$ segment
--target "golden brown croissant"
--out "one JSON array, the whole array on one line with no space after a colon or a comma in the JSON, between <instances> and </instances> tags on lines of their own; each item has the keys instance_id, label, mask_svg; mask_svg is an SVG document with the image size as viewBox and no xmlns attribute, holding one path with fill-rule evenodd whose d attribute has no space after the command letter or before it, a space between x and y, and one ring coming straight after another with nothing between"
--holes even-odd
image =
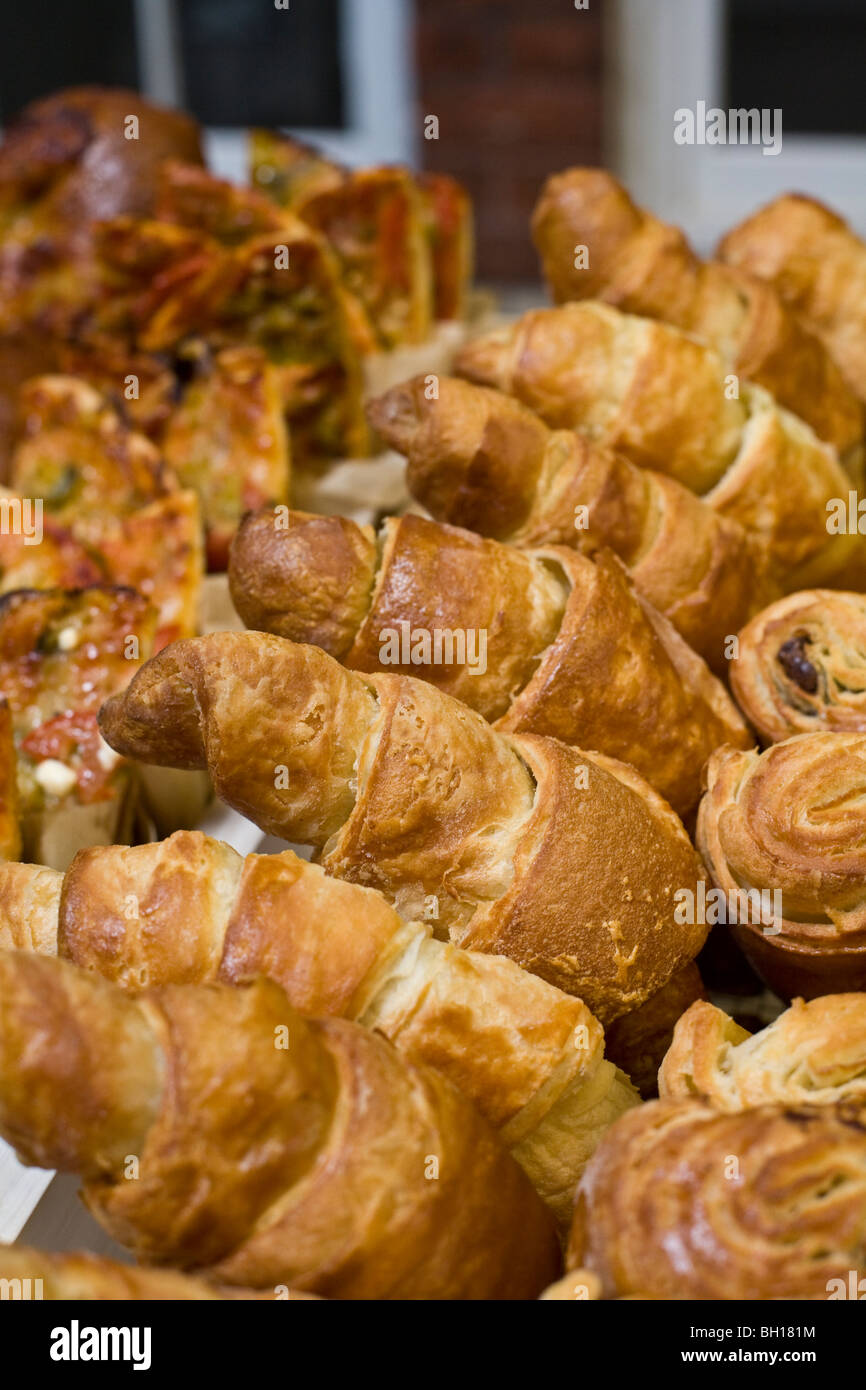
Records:
<instances>
[{"instance_id":1,"label":"golden brown croissant","mask_svg":"<svg viewBox=\"0 0 866 1390\"><path fill-rule=\"evenodd\" d=\"M341 1298L533 1298L558 1273L558 1248L552 1220L524 1174L464 1096L434 1071L409 1063L377 1034L342 1019L304 1020L274 981L261 978L245 986L170 986L133 998L108 982L61 961L9 950L0 954L0 1131L26 1162L81 1173L86 1204L107 1230L145 1262L168 1263L241 1288L297 1287Z\"/></svg>"},{"instance_id":2,"label":"golden brown croissant","mask_svg":"<svg viewBox=\"0 0 866 1390\"><path fill-rule=\"evenodd\" d=\"M706 913L709 923L726 920L754 968L779 995L791 999L866 987L866 735L824 732L793 737L761 753L722 749L713 754L707 768L707 790L698 812L697 841L718 895L707 904L722 910L722 916Z\"/></svg>"},{"instance_id":3,"label":"golden brown croissant","mask_svg":"<svg viewBox=\"0 0 866 1390\"><path fill-rule=\"evenodd\" d=\"M724 1111L737 1111L771 1102L819 1104L849 1099L866 1099L866 994L828 994L807 1002L798 999L772 1023L752 1036L722 1010L704 1000L694 1003L677 1023L672 1044L659 1069L659 1092L662 1097L681 1098L697 1097Z\"/></svg>"},{"instance_id":4,"label":"golden brown croissant","mask_svg":"<svg viewBox=\"0 0 866 1390\"><path fill-rule=\"evenodd\" d=\"M588 302L530 311L505 328L468 342L457 356L456 370L475 382L505 389L534 409L554 428L579 428L595 442L618 449L638 465L666 473L702 495L711 506L762 538L773 564L794 583L858 580L863 572L864 543L859 533L828 534L828 504L847 497L851 483L833 448L821 442L806 424L780 406L760 387L732 381L721 358L712 350L667 324L627 315L601 303Z\"/></svg>"},{"instance_id":5,"label":"golden brown croissant","mask_svg":"<svg viewBox=\"0 0 866 1390\"><path fill-rule=\"evenodd\" d=\"M504 954L583 999L603 1023L643 1002L696 954L706 934L703 925L673 926L674 891L703 875L677 815L629 765L534 735L503 735L458 702L413 677L350 673L319 649L261 633L218 633L174 644L147 665L121 698L104 704L100 724L110 745L140 759L183 768L210 768L218 795L272 834L314 845L327 872L381 889L405 917L423 917L432 902L441 934L463 947Z\"/></svg>"},{"instance_id":6,"label":"golden brown croissant","mask_svg":"<svg viewBox=\"0 0 866 1390\"><path fill-rule=\"evenodd\" d=\"M580 1181L568 1257L569 1268L588 1270L600 1279L602 1296L674 1299L826 1299L849 1281L849 1272L866 1275L866 1110L850 1101L824 1106L767 1105L734 1114L721 1113L698 1101L652 1101L622 1117L608 1132Z\"/></svg>"},{"instance_id":7,"label":"golden brown croissant","mask_svg":"<svg viewBox=\"0 0 866 1390\"><path fill-rule=\"evenodd\" d=\"M164 841L129 848L117 846L80 851L66 874L20 863L0 865L0 946L58 955L130 989L218 980L235 984L260 973L277 981L301 1013L348 1017L380 1032L412 1061L432 1065L459 1086L501 1136L560 1220L567 1224L580 1171L606 1125L638 1099L627 1079L605 1058L602 1028L583 1003L501 957L472 952L432 938L428 924L404 923L378 892L333 878L292 853L239 856L229 846L197 832L179 831Z\"/></svg>"},{"instance_id":8,"label":"golden brown croissant","mask_svg":"<svg viewBox=\"0 0 866 1390\"><path fill-rule=\"evenodd\" d=\"M754 617L738 635L738 654L731 664L731 684L739 705L765 742L779 742L796 734L824 730L853 733L866 731L866 597L858 593L815 589L795 593L775 602Z\"/></svg>"},{"instance_id":9,"label":"golden brown croissant","mask_svg":"<svg viewBox=\"0 0 866 1390\"><path fill-rule=\"evenodd\" d=\"M317 1301L318 1296L294 1290L265 1293L222 1287L173 1271L130 1265L84 1252L55 1254L19 1245L0 1245L0 1297L21 1301L171 1301L240 1299L251 1300Z\"/></svg>"},{"instance_id":10,"label":"golden brown croissant","mask_svg":"<svg viewBox=\"0 0 866 1390\"><path fill-rule=\"evenodd\" d=\"M534 240L556 303L597 297L626 312L664 321L707 340L739 374L765 388L783 405L809 423L819 437L833 445L843 457L861 450L864 424L862 407L819 338L807 331L771 286L722 263L700 261L680 229L666 224L634 204L624 187L607 171L591 168L572 168L548 178L535 209L532 226ZM586 265L577 264L579 247L586 247Z\"/></svg>"},{"instance_id":11,"label":"golden brown croissant","mask_svg":"<svg viewBox=\"0 0 866 1390\"><path fill-rule=\"evenodd\" d=\"M246 626L322 647L350 669L365 672L388 670L424 679L473 708L503 731L536 733L599 750L630 763L684 816L701 798L700 771L711 751L724 742L747 748L752 739L724 689L668 622L635 593L622 566L609 552L599 552L596 562L561 547L522 551L413 515L385 520L378 541L372 529L343 518L277 510L248 515L232 544L229 577L233 601Z\"/></svg>"},{"instance_id":12,"label":"golden brown croissant","mask_svg":"<svg viewBox=\"0 0 866 1390\"><path fill-rule=\"evenodd\" d=\"M740 267L771 283L785 302L820 336L860 400L866 398L866 244L837 214L814 198L790 193L774 200L726 234L716 252L726 264Z\"/></svg>"},{"instance_id":13,"label":"golden brown croissant","mask_svg":"<svg viewBox=\"0 0 866 1390\"><path fill-rule=\"evenodd\" d=\"M387 442L407 455L409 491L439 520L470 528L486 536L523 546L564 545L592 555L601 547L611 548L628 567L636 588L717 671L726 668L725 642L761 605L775 595L762 545L675 480L643 468L571 431L551 431L538 416L510 396L454 378L440 377L436 396L431 398L422 376L394 388L370 405L370 419Z\"/></svg>"}]
</instances>

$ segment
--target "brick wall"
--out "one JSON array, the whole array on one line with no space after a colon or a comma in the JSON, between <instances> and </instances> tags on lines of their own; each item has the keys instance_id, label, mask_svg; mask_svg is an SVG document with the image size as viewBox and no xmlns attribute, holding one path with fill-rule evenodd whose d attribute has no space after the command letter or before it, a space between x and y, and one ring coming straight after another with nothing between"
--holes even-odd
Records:
<instances>
[{"instance_id":1,"label":"brick wall","mask_svg":"<svg viewBox=\"0 0 866 1390\"><path fill-rule=\"evenodd\" d=\"M573 0L415 0L417 80L421 115L433 114L439 118L439 140L422 140L422 157L429 169L451 172L465 182L475 200L479 279L497 282L537 279L537 262L529 237L528 220L541 183L549 172L575 163L601 163L602 65L601 0L589 0L589 10L575 10Z\"/></svg>"}]
</instances>

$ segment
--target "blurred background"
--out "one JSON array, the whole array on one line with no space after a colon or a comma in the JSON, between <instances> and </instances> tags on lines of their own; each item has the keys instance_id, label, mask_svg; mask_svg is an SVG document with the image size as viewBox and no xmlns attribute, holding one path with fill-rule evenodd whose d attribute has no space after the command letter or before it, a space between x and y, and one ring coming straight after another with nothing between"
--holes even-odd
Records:
<instances>
[{"instance_id":1,"label":"blurred background","mask_svg":"<svg viewBox=\"0 0 866 1390\"><path fill-rule=\"evenodd\" d=\"M606 163L624 178L634 196L663 217L683 224L702 251L708 251L725 228L776 193L792 187L824 198L866 232L866 105L861 98L866 44L865 0L593 0L315 0L12 0L0 4L0 120L8 120L26 101L71 84L94 82L136 87L156 100L189 108L207 128L209 158L219 173L244 177L243 130L250 124L289 128L351 163L401 161L453 173L468 185L476 205L479 279L531 292L538 273L527 221L545 174L573 163ZM782 108L783 150L775 158L754 147L679 146L673 140L674 111L701 102L720 107Z\"/></svg>"}]
</instances>

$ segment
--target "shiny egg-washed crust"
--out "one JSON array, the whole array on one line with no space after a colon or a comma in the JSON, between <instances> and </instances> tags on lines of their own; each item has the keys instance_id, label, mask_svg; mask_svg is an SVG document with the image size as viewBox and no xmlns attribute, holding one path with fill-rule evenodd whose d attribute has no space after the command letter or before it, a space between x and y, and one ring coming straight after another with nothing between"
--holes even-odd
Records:
<instances>
[{"instance_id":1,"label":"shiny egg-washed crust","mask_svg":"<svg viewBox=\"0 0 866 1390\"><path fill-rule=\"evenodd\" d=\"M769 569L765 546L675 480L636 466L621 454L594 444L572 430L553 430L514 397L452 377L440 377L438 397L429 400L423 376L390 389L367 408L373 425L388 443L408 456L408 489L436 518L521 547L565 546L590 555L607 546L628 566L635 587L717 672L727 670L726 639L780 590ZM261 597L264 613L271 597L265 589Z\"/></svg>"},{"instance_id":2,"label":"shiny egg-washed crust","mask_svg":"<svg viewBox=\"0 0 866 1390\"><path fill-rule=\"evenodd\" d=\"M778 402L802 418L843 456L856 456L862 446L864 429L863 408L822 342L791 313L773 287L732 267L699 259L681 231L638 207L613 175L602 169L572 168L547 178L534 211L531 231L556 303L593 298L603 300L626 312L669 323L711 343L741 376L765 388ZM587 246L588 266L575 268L575 246Z\"/></svg>"},{"instance_id":3,"label":"shiny egg-washed crust","mask_svg":"<svg viewBox=\"0 0 866 1390\"><path fill-rule=\"evenodd\" d=\"M28 1161L81 1173L86 1204L109 1232L145 1263L166 1263L228 1285L261 1289L285 1285L337 1298L532 1298L559 1273L559 1251L553 1221L525 1176L469 1102L437 1072L409 1063L376 1033L343 1020L308 1021L295 1011L276 982L261 978L238 989L226 985L170 986L135 997L65 962L11 950L0 954L0 1131ZM129 1156L139 1159L138 1180L127 1180Z\"/></svg>"},{"instance_id":4,"label":"shiny egg-washed crust","mask_svg":"<svg viewBox=\"0 0 866 1390\"><path fill-rule=\"evenodd\" d=\"M739 706L765 742L779 742L797 734L821 731L856 733L866 731L866 596L859 593L817 589L797 592L775 602L754 617L738 635L738 654L731 664L731 685Z\"/></svg>"},{"instance_id":5,"label":"shiny egg-washed crust","mask_svg":"<svg viewBox=\"0 0 866 1390\"><path fill-rule=\"evenodd\" d=\"M579 1184L567 1263L572 1270L588 1270L600 1279L602 1297L716 1300L826 1299L835 1288L848 1287L849 1272L866 1275L866 1108L852 1101L822 1106L767 1105L733 1114L721 1113L701 1101L652 1101L624 1116L608 1131Z\"/></svg>"},{"instance_id":6,"label":"shiny egg-washed crust","mask_svg":"<svg viewBox=\"0 0 866 1390\"><path fill-rule=\"evenodd\" d=\"M859 399L866 400L866 245L836 213L816 199L796 194L781 195L726 234L716 253L726 264L739 267L771 283L782 298L824 342Z\"/></svg>"},{"instance_id":7,"label":"shiny egg-washed crust","mask_svg":"<svg viewBox=\"0 0 866 1390\"><path fill-rule=\"evenodd\" d=\"M676 973L662 989L634 1011L623 1016L610 1025L605 1036L605 1052L607 1057L626 1072L644 1099L653 1098L658 1092L658 1074L660 1064L669 1051L678 1021L698 1001L704 997L704 987L698 965L692 962ZM0 884L4 872L0 867Z\"/></svg>"},{"instance_id":8,"label":"shiny egg-washed crust","mask_svg":"<svg viewBox=\"0 0 866 1390\"><path fill-rule=\"evenodd\" d=\"M330 630L337 640L328 650L352 670L415 675L462 701L507 732L541 734L602 751L632 764L684 816L700 800L700 771L712 749L726 742L746 748L752 739L723 687L665 619L635 593L621 564L608 552L599 552L595 561L560 547L521 551L414 515L386 520L379 537L378 566L371 583L370 568L375 556L371 531L342 518L266 512L246 518L233 544L229 575L233 600L246 625L305 643ZM446 631L453 646L444 661L404 662L389 647L404 640L411 659L410 638L420 632L430 640ZM468 649L467 635L484 634L484 664ZM330 597L336 608L330 620L322 610ZM467 648L462 654L453 643L460 634Z\"/></svg>"},{"instance_id":9,"label":"shiny egg-washed crust","mask_svg":"<svg viewBox=\"0 0 866 1390\"><path fill-rule=\"evenodd\" d=\"M130 1265L84 1252L55 1254L24 1246L0 1245L0 1281L22 1281L23 1287L39 1292L28 1292L27 1297L48 1301L205 1301L233 1299L261 1301L319 1301L316 1295L292 1290L259 1293L216 1285L173 1271Z\"/></svg>"},{"instance_id":10,"label":"shiny egg-washed crust","mask_svg":"<svg viewBox=\"0 0 866 1390\"><path fill-rule=\"evenodd\" d=\"M827 501L846 497L851 483L834 450L761 388L741 381L734 399L725 362L715 351L670 325L632 316L595 301L530 311L508 326L467 343L456 357L456 372L478 383L506 390L537 411L552 428L579 428L594 441L622 451L633 463L670 475L703 497L713 508L758 536L790 586L821 582L854 585L866 572L866 545L859 534L827 534Z\"/></svg>"},{"instance_id":11,"label":"shiny egg-washed crust","mask_svg":"<svg viewBox=\"0 0 866 1390\"><path fill-rule=\"evenodd\" d=\"M683 926L674 922L674 894L703 874L683 826L668 805L631 766L536 735L503 735L478 715L424 682L398 675L356 675L316 648L261 633L218 633L176 644L152 660L122 695L102 706L101 730L112 747L145 761L180 767L209 767L218 795L272 834L314 845L328 873L381 889L405 917L423 917L431 901L437 905L439 931L466 948L506 955L586 1002L603 1023L643 1002L696 954L706 934L703 925Z\"/></svg>"},{"instance_id":12,"label":"shiny egg-washed crust","mask_svg":"<svg viewBox=\"0 0 866 1390\"><path fill-rule=\"evenodd\" d=\"M179 831L165 841L128 848L119 846L81 850L65 875L31 864L0 865L0 946L58 955L130 989L215 981L236 984L262 973L280 984L293 1006L306 1014L348 1017L382 1033L409 1059L434 1066L463 1090L528 1170L535 1186L566 1225L581 1168L607 1124L638 1098L626 1079L604 1056L603 1029L583 1003L501 957L466 951L431 937L429 925L404 923L378 892L333 878L291 853L239 856L230 847L199 832Z\"/></svg>"},{"instance_id":13,"label":"shiny egg-washed crust","mask_svg":"<svg viewBox=\"0 0 866 1390\"><path fill-rule=\"evenodd\" d=\"M664 1098L698 1098L724 1111L737 1111L765 1103L821 1104L850 1099L866 1100L866 993L824 995L808 1002L798 999L773 1022L753 1036L737 1025L724 1011L703 1000L692 1005L676 1025L673 1041L659 1071L659 1092Z\"/></svg>"},{"instance_id":14,"label":"shiny egg-washed crust","mask_svg":"<svg viewBox=\"0 0 866 1390\"><path fill-rule=\"evenodd\" d=\"M714 884L735 907L731 929L755 969L778 994L787 999L866 988L866 735L825 732L795 736L760 753L721 749L712 755L707 768L707 790L698 812L697 843ZM764 923L739 908L736 890L781 892L781 916Z\"/></svg>"}]
</instances>

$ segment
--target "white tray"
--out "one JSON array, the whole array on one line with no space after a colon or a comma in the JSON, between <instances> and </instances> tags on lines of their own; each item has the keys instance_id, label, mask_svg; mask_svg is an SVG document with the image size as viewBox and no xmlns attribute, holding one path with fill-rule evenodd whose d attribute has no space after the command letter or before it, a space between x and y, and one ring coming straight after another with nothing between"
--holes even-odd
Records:
<instances>
[{"instance_id":1,"label":"white tray","mask_svg":"<svg viewBox=\"0 0 866 1390\"><path fill-rule=\"evenodd\" d=\"M78 1181L76 1177L22 1165L8 1145L0 1138L0 1242L11 1242L19 1238L23 1243L54 1251L85 1249L129 1261L130 1256L111 1240L89 1214L77 1197ZM239 853L263 852L269 853L291 848L304 857L310 854L306 848L287 845L264 835L256 825L218 802L205 816L198 828L230 844Z\"/></svg>"}]
</instances>

